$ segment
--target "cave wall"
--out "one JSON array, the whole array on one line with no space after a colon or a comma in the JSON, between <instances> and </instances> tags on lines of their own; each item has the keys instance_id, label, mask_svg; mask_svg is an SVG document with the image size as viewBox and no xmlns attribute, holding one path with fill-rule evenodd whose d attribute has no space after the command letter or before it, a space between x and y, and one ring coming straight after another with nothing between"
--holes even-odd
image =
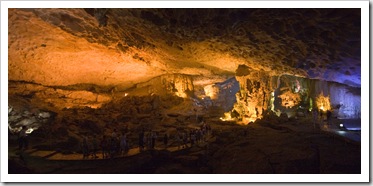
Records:
<instances>
[{"instance_id":1,"label":"cave wall","mask_svg":"<svg viewBox=\"0 0 373 186\"><path fill-rule=\"evenodd\" d=\"M39 84L32 83L20 81L10 81L8 88L9 97L8 101L10 106L14 106L15 104L19 104L19 100L28 100L28 103L22 106L26 108L29 107L37 107L50 110L60 110L65 108L84 107L97 108L101 107L105 103L111 101L112 97L111 95L108 90L104 90L104 88L92 85L88 85L60 86L46 86Z\"/></svg>"},{"instance_id":2,"label":"cave wall","mask_svg":"<svg viewBox=\"0 0 373 186\"><path fill-rule=\"evenodd\" d=\"M205 105L209 108L213 107L217 107L226 112L230 111L233 107L236 102L236 98L235 95L239 90L239 84L235 77L233 77L223 82L215 83L207 85L203 87L203 92L201 93L197 93L196 95L197 97L201 97Z\"/></svg>"},{"instance_id":3,"label":"cave wall","mask_svg":"<svg viewBox=\"0 0 373 186\"><path fill-rule=\"evenodd\" d=\"M330 97L330 103L334 114L339 118L361 118L361 89L359 88L347 86L339 83L325 81L317 80L309 80L313 82L314 86L313 95L314 96L320 95L321 93Z\"/></svg>"},{"instance_id":4,"label":"cave wall","mask_svg":"<svg viewBox=\"0 0 373 186\"><path fill-rule=\"evenodd\" d=\"M333 117L344 118L360 118L361 106L361 99L360 88L352 87L339 83L307 78L296 77L289 75L283 75L280 79L281 84L279 93L276 100L277 104L274 106L283 112L287 112L288 116L295 116L297 110L299 111L310 110L310 107L316 108L320 109L320 105L317 104L317 100L322 96L328 98L330 102L330 108L333 113ZM278 103L284 103L284 99L277 99L280 98L285 98L284 94L290 94L289 99L296 100L294 108L285 108ZM280 91L285 89L289 91L286 92Z\"/></svg>"},{"instance_id":5,"label":"cave wall","mask_svg":"<svg viewBox=\"0 0 373 186\"><path fill-rule=\"evenodd\" d=\"M310 83L309 79L305 78L298 77L290 75L284 75L280 76L277 76L272 79L277 79L277 88L273 89L274 95L274 107L273 111L278 115L281 113L287 113L288 117L292 117L296 116L297 112L304 112L310 109L311 105L310 104L310 100L312 96L310 92L311 88L310 87Z\"/></svg>"},{"instance_id":6,"label":"cave wall","mask_svg":"<svg viewBox=\"0 0 373 186\"><path fill-rule=\"evenodd\" d=\"M219 88L219 93L215 102L216 106L220 107L226 112L232 109L237 100L235 95L239 90L239 82L235 79L237 78L231 78L226 81L222 83L218 83L217 85Z\"/></svg>"},{"instance_id":7,"label":"cave wall","mask_svg":"<svg viewBox=\"0 0 373 186\"><path fill-rule=\"evenodd\" d=\"M37 120L39 112L28 117L27 112L35 108L47 112L56 113L57 117L64 110L78 110L91 109L90 114L100 116L89 120L105 123L117 122L124 122L141 123L144 117L153 120L158 120L164 116L163 111L167 110L173 113L181 113L185 115L193 115L193 108L201 108L198 112L203 115L213 115L225 113L225 119L232 119L245 124L263 118L268 112L273 112L280 116L283 112L289 117L299 116L299 112L304 114L313 109L320 109L317 100L322 96L328 97L330 108L333 112L333 116L346 119L355 118L360 118L361 105L360 88L352 87L338 83L299 77L291 75L272 76L262 71L256 71L245 65L239 65L236 73L236 77L230 78L224 82L209 84L203 87L204 92L195 94L195 86L193 82L193 76L181 74L169 74L160 76L139 84L132 88L124 91L119 91L112 87L102 87L83 85L78 85L63 87L57 87L45 86L33 83L11 81L9 85L9 107L13 109L9 114L10 121L9 126L12 132L18 130L21 125L27 125L36 130L44 123ZM18 111L14 109L17 104L23 108ZM61 124L66 121L58 120ZM72 121L71 123L85 123Z\"/></svg>"},{"instance_id":8,"label":"cave wall","mask_svg":"<svg viewBox=\"0 0 373 186\"><path fill-rule=\"evenodd\" d=\"M279 116L284 112L289 117L293 117L304 116L313 109L317 109L322 111L331 110L333 114L332 116L342 119L360 118L361 104L360 88L353 87L339 83L313 79L304 78L286 74L279 76L271 76L263 72L254 70L244 65L239 65L236 71L236 78L239 83L239 90L236 94L236 102L230 112L225 114L225 119L233 119L245 124L261 118L270 111ZM328 103L321 103L320 99Z\"/></svg>"},{"instance_id":9,"label":"cave wall","mask_svg":"<svg viewBox=\"0 0 373 186\"><path fill-rule=\"evenodd\" d=\"M194 89L193 80L192 76L183 74L165 74L167 75L162 75L152 79L147 82L137 84L136 87L138 89L144 89L144 93L147 94L155 94L159 95L172 94L178 95L177 96L185 98L194 94Z\"/></svg>"}]
</instances>

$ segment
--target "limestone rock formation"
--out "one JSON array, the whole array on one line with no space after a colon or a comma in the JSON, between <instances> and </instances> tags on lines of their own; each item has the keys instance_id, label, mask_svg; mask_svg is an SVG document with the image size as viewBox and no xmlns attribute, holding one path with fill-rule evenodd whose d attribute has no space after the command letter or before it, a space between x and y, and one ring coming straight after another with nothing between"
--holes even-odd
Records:
<instances>
[{"instance_id":1,"label":"limestone rock formation","mask_svg":"<svg viewBox=\"0 0 373 186\"><path fill-rule=\"evenodd\" d=\"M146 152L120 163L126 170L108 170L117 173L139 173L149 164L153 166L143 172L149 173L192 173L198 168L197 173L313 173L338 171L352 164L352 173L359 173L360 169L354 160L360 158L360 147L350 146L346 150L346 144L338 143L335 150L333 140L317 141L327 135L311 133L316 131L316 126L310 124L310 111L316 109L325 112L331 109L334 118L360 120L361 113L361 10L353 8L339 9L328 8L272 9L250 8L194 9L98 8L10 8L8 12L8 122L10 137L14 138L21 126L28 125L39 150L54 150L68 154L79 152L79 145L84 135L110 136L114 130L125 133L132 148L138 149L139 131L150 130L160 134L169 134L175 148L177 133L199 129L207 123L213 126L208 143L178 152L157 151ZM344 157L338 157L335 169L325 161L333 161L336 154L342 151L348 154L351 148L353 156L347 158L350 164L344 164ZM325 159L319 160L319 149L313 143L320 145ZM136 162L141 164L132 167L128 162ZM241 163L255 167L237 167ZM64 173L70 170L55 169ZM167 163L163 168L160 161ZM74 168L80 168L77 163ZM180 167L186 167L182 172Z\"/></svg>"},{"instance_id":2,"label":"limestone rock formation","mask_svg":"<svg viewBox=\"0 0 373 186\"><path fill-rule=\"evenodd\" d=\"M9 9L9 79L40 83L44 85L69 85L83 83L102 85L119 85L126 88L163 74L183 73L191 75L202 75L226 74L233 75L238 65L244 64L255 70L268 72L272 75L280 75L284 73L290 73L298 76L321 79L359 86L360 62L360 9L194 9Z\"/></svg>"}]
</instances>

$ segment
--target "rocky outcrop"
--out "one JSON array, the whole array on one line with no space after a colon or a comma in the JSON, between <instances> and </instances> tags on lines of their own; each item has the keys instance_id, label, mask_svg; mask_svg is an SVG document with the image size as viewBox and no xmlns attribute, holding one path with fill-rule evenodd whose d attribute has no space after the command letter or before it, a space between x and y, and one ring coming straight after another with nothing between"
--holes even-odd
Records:
<instances>
[{"instance_id":1,"label":"rocky outcrop","mask_svg":"<svg viewBox=\"0 0 373 186\"><path fill-rule=\"evenodd\" d=\"M39 84L24 82L18 82L14 81L9 83L9 87L8 89L10 97L10 105L15 104L12 102L17 102L17 99L21 98L30 100L31 104L30 106L38 107L55 110L61 110L65 108L84 107L96 108L101 107L102 104L107 102L112 99L110 92L99 92L95 90L83 85L79 86L69 87L64 87L44 86ZM26 105L23 106L27 107Z\"/></svg>"},{"instance_id":2,"label":"rocky outcrop","mask_svg":"<svg viewBox=\"0 0 373 186\"><path fill-rule=\"evenodd\" d=\"M289 117L304 116L313 109L321 110L323 112L329 110L333 112L333 117L337 117L341 119L360 118L361 103L360 100L360 88L356 88L338 83L317 80L293 76L291 75L271 76L263 72L256 71L244 65L240 65L236 71L236 77L240 86L240 90L236 94L236 102L232 110L225 114L224 120L235 120L240 123L247 124L263 117L267 112L273 112L280 116L282 112Z\"/></svg>"},{"instance_id":3,"label":"rocky outcrop","mask_svg":"<svg viewBox=\"0 0 373 186\"><path fill-rule=\"evenodd\" d=\"M240 89L236 96L237 103L235 104L233 109L231 113L234 117L237 117L238 121L245 123L252 122L257 119L262 118L264 113L268 108L268 103L271 92L270 80L271 80L269 75L265 73L254 70L250 68L245 65L239 65L236 71L236 78L240 85Z\"/></svg>"},{"instance_id":4,"label":"rocky outcrop","mask_svg":"<svg viewBox=\"0 0 373 186\"><path fill-rule=\"evenodd\" d=\"M48 125L52 123L54 120L56 113L50 111L46 111L40 110L34 108L32 109L27 109L18 107L14 107L10 105L8 107L8 127L9 131L13 134L17 134L22 128L22 127L26 127L27 129L26 133L29 134L36 130L40 127L44 125Z\"/></svg>"},{"instance_id":5,"label":"rocky outcrop","mask_svg":"<svg viewBox=\"0 0 373 186\"><path fill-rule=\"evenodd\" d=\"M188 75L180 74L166 74L168 75L163 75L152 79L147 82L144 83L140 83L136 85L136 89L140 89L144 88L147 90L143 90L149 95L154 95L152 94L160 95L173 94L183 98L190 97L194 95L194 89L193 80L192 76Z\"/></svg>"}]
</instances>

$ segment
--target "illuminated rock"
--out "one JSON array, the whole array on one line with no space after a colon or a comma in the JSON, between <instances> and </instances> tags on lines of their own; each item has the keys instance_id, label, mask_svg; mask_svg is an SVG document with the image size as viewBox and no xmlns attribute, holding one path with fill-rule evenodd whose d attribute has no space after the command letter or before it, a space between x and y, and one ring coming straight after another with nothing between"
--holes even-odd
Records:
<instances>
[{"instance_id":1,"label":"illuminated rock","mask_svg":"<svg viewBox=\"0 0 373 186\"><path fill-rule=\"evenodd\" d=\"M283 107L291 108L298 105L299 104L301 100L300 95L292 92L288 90L277 97L281 98L281 102Z\"/></svg>"},{"instance_id":2,"label":"illuminated rock","mask_svg":"<svg viewBox=\"0 0 373 186\"><path fill-rule=\"evenodd\" d=\"M218 87L215 85L208 85L204 87L205 95L209 97L213 100L217 99L217 98L219 94L219 89L220 91L219 87Z\"/></svg>"},{"instance_id":3,"label":"illuminated rock","mask_svg":"<svg viewBox=\"0 0 373 186\"><path fill-rule=\"evenodd\" d=\"M238 74L236 77L240 85L240 89L236 96L236 102L231 112L226 112L221 119L225 121L234 120L243 124L247 124L263 117L263 113L273 112L278 116L285 115L290 118L298 116L304 117L308 111L314 108L312 102L314 101L317 108L325 112L329 110L333 111L333 117L344 118L360 118L360 95L359 88L356 88L332 82L323 81L304 78L289 75L275 76L270 76L262 72L258 72L244 65L240 65L237 70Z\"/></svg>"},{"instance_id":4,"label":"illuminated rock","mask_svg":"<svg viewBox=\"0 0 373 186\"><path fill-rule=\"evenodd\" d=\"M179 106L178 110L191 115L194 108L201 108L200 114L222 114L218 116L247 123L263 117L265 113L274 112L277 116L284 112L290 117L318 105L316 98L321 93L330 98L330 106L336 116L343 118L360 118L360 73L361 69L360 36L360 9L346 9L342 11L335 9L271 9L52 9L9 9L8 30L8 69L10 105L17 103L58 112L83 109L102 115L105 109L112 109L114 118L125 118L129 115L154 113ZM147 101L153 96L160 101ZM229 116L224 116L223 112L230 112ZM331 82L343 83L349 87ZM7 111L12 113L10 106Z\"/></svg>"},{"instance_id":5,"label":"illuminated rock","mask_svg":"<svg viewBox=\"0 0 373 186\"><path fill-rule=\"evenodd\" d=\"M236 102L233 108L233 112L238 113L237 117L235 119L239 122L245 124L250 123L248 122L253 122L257 119L263 117L263 112L268 109L268 104L269 96L271 91L267 85L269 84L269 78L268 74L254 70L244 65L239 65L239 66L236 72L236 78L239 83L239 90L236 94ZM222 118L226 120L228 118Z\"/></svg>"},{"instance_id":6,"label":"illuminated rock","mask_svg":"<svg viewBox=\"0 0 373 186\"><path fill-rule=\"evenodd\" d=\"M22 128L22 126L24 126L28 128L27 133L29 134L36 130L43 125L48 124L50 124L53 119L53 113L44 111L37 113L33 113L28 110L24 110L24 108L19 108L15 109L14 107L10 106L8 107L12 108L12 112L8 114L8 127L10 132L14 134L18 133Z\"/></svg>"},{"instance_id":7,"label":"illuminated rock","mask_svg":"<svg viewBox=\"0 0 373 186\"><path fill-rule=\"evenodd\" d=\"M146 88L143 91L145 95L148 94L148 95L155 94L159 95L172 94L176 95L180 97L185 98L194 94L194 88L192 76L188 75L180 74L170 74L168 75L163 75L159 77L154 78L147 82L137 84L136 88L140 89L142 88Z\"/></svg>"},{"instance_id":8,"label":"illuminated rock","mask_svg":"<svg viewBox=\"0 0 373 186\"><path fill-rule=\"evenodd\" d=\"M261 9L257 8L183 9L94 8L90 9L72 8L9 9L8 16L8 47L4 47L8 60L8 103L8 119L9 139L15 139L21 125L28 125L33 148L26 157L14 151L16 141L9 141L9 171L13 168L11 163L13 158L24 158L21 162L30 167L33 173L101 173L108 170L112 173L215 173L281 173L353 173L360 173L361 146L329 137L324 133L316 132L317 126L311 126L311 116L308 112L316 108L331 109L333 118L346 119L360 119L362 103L360 95L361 77L361 9L343 8ZM103 167L102 161L62 161L58 163L46 159L64 156L77 157L81 150L79 145L83 135L110 136L113 130L128 133L131 158L112 158L117 166ZM212 130L206 141L193 148L182 149L178 152L166 152L176 150L178 132L200 128L202 119ZM157 145L157 149L137 154L138 133L145 129L159 132L160 136L168 132L170 148L166 149ZM33 158L33 154L46 150L51 151L41 157ZM315 152L310 146L316 146Z\"/></svg>"},{"instance_id":9,"label":"illuminated rock","mask_svg":"<svg viewBox=\"0 0 373 186\"><path fill-rule=\"evenodd\" d=\"M324 96L322 92L320 95L316 97L316 104L319 109L325 112L325 111L330 110L331 110L330 99L330 97L328 96Z\"/></svg>"},{"instance_id":10,"label":"illuminated rock","mask_svg":"<svg viewBox=\"0 0 373 186\"><path fill-rule=\"evenodd\" d=\"M244 64L257 71L265 71L273 75L279 75L290 72L294 75L344 83L355 86L360 86L360 12L356 9L345 9L341 11L334 9L270 9L120 9L9 9L9 79L34 82L46 85L69 85L81 83L88 83L100 85L121 85L124 89L164 74L183 73L191 75L209 75L234 74L239 64ZM308 11L317 12L315 16L309 17Z\"/></svg>"}]
</instances>

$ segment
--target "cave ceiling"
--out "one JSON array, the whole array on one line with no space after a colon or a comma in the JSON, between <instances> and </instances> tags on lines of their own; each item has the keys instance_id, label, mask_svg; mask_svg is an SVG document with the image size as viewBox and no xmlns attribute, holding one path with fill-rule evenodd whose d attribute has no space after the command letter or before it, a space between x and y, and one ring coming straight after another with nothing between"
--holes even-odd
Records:
<instances>
[{"instance_id":1,"label":"cave ceiling","mask_svg":"<svg viewBox=\"0 0 373 186\"><path fill-rule=\"evenodd\" d=\"M193 75L196 81L203 85L216 82L221 82L234 75L238 65L244 64L255 70L267 72L271 75L288 74L303 77L333 81L360 87L361 55L361 20L360 9L335 9L331 8L315 9L254 9L247 8L243 9L8 9L8 78L12 81L26 81L43 85L64 86L78 84L110 85L125 88L161 75L177 73Z\"/></svg>"}]
</instances>

